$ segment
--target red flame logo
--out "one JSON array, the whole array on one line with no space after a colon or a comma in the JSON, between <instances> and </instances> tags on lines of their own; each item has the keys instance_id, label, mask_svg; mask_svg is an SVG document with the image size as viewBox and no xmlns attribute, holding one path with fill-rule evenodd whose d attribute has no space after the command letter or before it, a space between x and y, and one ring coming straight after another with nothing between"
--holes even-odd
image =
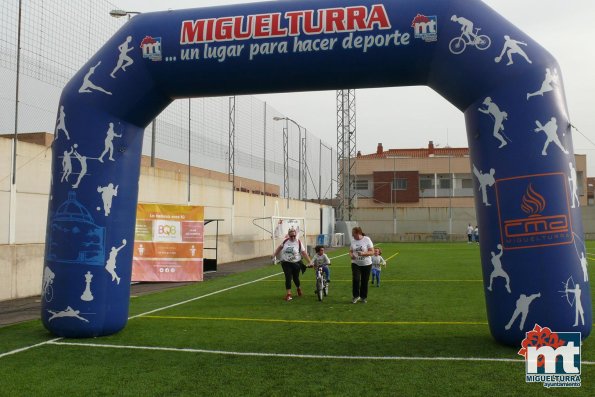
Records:
<instances>
[{"instance_id":1,"label":"red flame logo","mask_svg":"<svg viewBox=\"0 0 595 397\"><path fill-rule=\"evenodd\" d=\"M529 185L522 199L521 209L530 216L538 215L544 210L546 206L546 202L545 198L534 190L532 184Z\"/></svg>"},{"instance_id":2,"label":"red flame logo","mask_svg":"<svg viewBox=\"0 0 595 397\"><path fill-rule=\"evenodd\" d=\"M421 14L417 14L412 23L411 27L416 27L414 26L418 23L426 23L430 21L430 19L426 16Z\"/></svg>"}]
</instances>

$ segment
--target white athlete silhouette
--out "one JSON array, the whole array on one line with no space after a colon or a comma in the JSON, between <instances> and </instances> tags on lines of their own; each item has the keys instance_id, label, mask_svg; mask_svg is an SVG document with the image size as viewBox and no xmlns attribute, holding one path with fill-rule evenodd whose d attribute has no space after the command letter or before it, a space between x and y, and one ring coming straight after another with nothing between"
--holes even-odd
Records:
<instances>
[{"instance_id":1,"label":"white athlete silhouette","mask_svg":"<svg viewBox=\"0 0 595 397\"><path fill-rule=\"evenodd\" d=\"M506 111L501 111L497 105L492 101L491 97L486 97L483 102L486 108L478 108L478 111L491 116L494 120L493 136L497 138L501 143L499 149L508 144L500 132L504 130L503 122L507 119L508 115Z\"/></svg>"},{"instance_id":2,"label":"white athlete silhouette","mask_svg":"<svg viewBox=\"0 0 595 397\"><path fill-rule=\"evenodd\" d=\"M113 154L114 150L113 141L114 137L121 138L122 136L121 134L119 135L114 132L114 124L110 122L106 137L104 143L105 147L104 150L98 159L99 161L103 163L103 158L109 151L109 161L115 161Z\"/></svg>"},{"instance_id":3,"label":"white athlete silhouette","mask_svg":"<svg viewBox=\"0 0 595 397\"><path fill-rule=\"evenodd\" d=\"M92 301L94 300L94 296L92 294L90 286L92 281L93 275L89 270L85 275L85 280L86 286L84 291L80 298L84 301Z\"/></svg>"},{"instance_id":4,"label":"white athlete silhouette","mask_svg":"<svg viewBox=\"0 0 595 397\"><path fill-rule=\"evenodd\" d=\"M61 179L62 183L65 179L68 183L68 178L72 172L72 167L71 156L74 152L74 148L72 146L70 151L65 151L64 150L63 155L64 153L62 162L63 172ZM75 146L77 146L76 143Z\"/></svg>"},{"instance_id":5,"label":"white athlete silhouette","mask_svg":"<svg viewBox=\"0 0 595 397\"><path fill-rule=\"evenodd\" d=\"M559 138L557 133L558 127L556 118L552 117L549 122L544 125L541 124L540 121L536 120L535 123L538 127L534 129L534 132L538 132L543 131L546 135L546 141L542 150L542 155L545 156L547 155L547 149L550 143L554 142L565 154L570 154L563 146Z\"/></svg>"},{"instance_id":6,"label":"white athlete silhouette","mask_svg":"<svg viewBox=\"0 0 595 397\"><path fill-rule=\"evenodd\" d=\"M58 139L59 132L61 129L65 133L67 140L71 140L68 132L66 128L65 120L66 114L65 116L64 105L60 106L59 115L56 126L54 140Z\"/></svg>"},{"instance_id":7,"label":"white athlete silhouette","mask_svg":"<svg viewBox=\"0 0 595 397\"><path fill-rule=\"evenodd\" d=\"M145 248L144 248L143 244L139 244L138 251L139 255L142 256L143 256Z\"/></svg>"},{"instance_id":8,"label":"white athlete silhouette","mask_svg":"<svg viewBox=\"0 0 595 397\"><path fill-rule=\"evenodd\" d=\"M522 293L519 297L516 302L516 308L509 322L505 327L506 330L509 330L516 319L520 314L522 317L518 328L522 331L523 330L526 318L529 312L529 307L533 300L537 298L541 297L541 293L538 293L528 296Z\"/></svg>"},{"instance_id":9,"label":"white athlete silhouette","mask_svg":"<svg viewBox=\"0 0 595 397\"><path fill-rule=\"evenodd\" d=\"M128 56L129 52L133 51L134 47L129 47L129 44L132 40L132 36L128 36L125 41L125 42L118 46L118 49L120 52L116 67L113 70L110 75L112 78L116 78L115 73L120 69L125 72L127 67L133 64L133 59Z\"/></svg>"},{"instance_id":10,"label":"white athlete silhouette","mask_svg":"<svg viewBox=\"0 0 595 397\"><path fill-rule=\"evenodd\" d=\"M452 15L451 17L451 21L459 23L461 26L460 30L461 29L462 34L466 37L469 43L473 43L475 40L476 36L473 32L473 28L474 26L473 22L463 17L457 17L457 15Z\"/></svg>"},{"instance_id":11,"label":"white athlete silhouette","mask_svg":"<svg viewBox=\"0 0 595 397\"><path fill-rule=\"evenodd\" d=\"M116 281L119 286L120 278L115 272L116 266L116 258L118 253L121 249L125 247L126 243L126 239L123 239L120 247L117 248L112 246L109 256L108 260L107 260L105 268L112 277L112 281Z\"/></svg>"},{"instance_id":12,"label":"white athlete silhouette","mask_svg":"<svg viewBox=\"0 0 595 397\"><path fill-rule=\"evenodd\" d=\"M557 70L555 68L553 75L549 68L546 68L546 71L544 80L542 83L541 87L538 91L531 93L527 93L527 100L534 96L543 96L544 93L552 91L554 89L553 84L559 84L559 78Z\"/></svg>"},{"instance_id":13,"label":"white athlete silhouette","mask_svg":"<svg viewBox=\"0 0 595 397\"><path fill-rule=\"evenodd\" d=\"M76 318L80 320L88 323L89 321L83 317L79 316L80 311L72 309L70 306L66 306L68 307L63 311L55 312L50 310L46 310L53 315L47 321L51 321L56 318L71 317Z\"/></svg>"},{"instance_id":14,"label":"white athlete silhouette","mask_svg":"<svg viewBox=\"0 0 595 397\"><path fill-rule=\"evenodd\" d=\"M102 92L108 95L112 95L112 93L98 86L91 82L90 78L95 71L95 69L101 64L101 60L94 66L92 66L84 77L83 83L79 89L78 93L92 93L94 90Z\"/></svg>"},{"instance_id":15,"label":"white athlete silhouette","mask_svg":"<svg viewBox=\"0 0 595 397\"><path fill-rule=\"evenodd\" d=\"M78 178L76 182L72 187L77 189L83 177L86 175L87 171L87 157L80 154L76 149L78 146L76 143L74 146L74 155L80 163L81 169L79 173Z\"/></svg>"},{"instance_id":16,"label":"white athlete silhouette","mask_svg":"<svg viewBox=\"0 0 595 397\"><path fill-rule=\"evenodd\" d=\"M193 256L194 258L196 251L196 249L194 245L192 245L190 250L191 256Z\"/></svg>"},{"instance_id":17,"label":"white athlete silhouette","mask_svg":"<svg viewBox=\"0 0 595 397\"><path fill-rule=\"evenodd\" d=\"M490 284L487 289L492 292L492 284L494 279L498 277L503 277L506 281L506 288L509 293L511 293L510 284L510 280L508 275L503 269L502 264L500 258L502 257L503 253L502 245L498 243L497 247L500 251L498 255L491 251L491 255L492 257L491 262L494 268L490 276Z\"/></svg>"},{"instance_id":18,"label":"white athlete silhouette","mask_svg":"<svg viewBox=\"0 0 595 397\"><path fill-rule=\"evenodd\" d=\"M55 276L55 274L47 265L44 269L43 275L42 290L42 294L48 303L52 300L53 296L53 295L52 291L47 289L53 284L53 283Z\"/></svg>"},{"instance_id":19,"label":"white athlete silhouette","mask_svg":"<svg viewBox=\"0 0 595 397\"><path fill-rule=\"evenodd\" d=\"M572 203L571 208L573 208L580 207L580 203L578 193L578 181L576 169L573 166L572 162L569 162L570 173L570 177L568 177L569 185L570 186ZM575 202L576 200L576 204L575 206Z\"/></svg>"},{"instance_id":20,"label":"white athlete silhouette","mask_svg":"<svg viewBox=\"0 0 595 397\"><path fill-rule=\"evenodd\" d=\"M486 192L488 185L489 187L494 186L495 182L494 176L495 172L494 168L491 168L489 173L482 173L482 171L477 169L475 165L473 165L473 171L478 180L479 184L479 188L482 192L482 200L485 206L490 206L492 205L488 202L487 191Z\"/></svg>"},{"instance_id":21,"label":"white athlete silhouette","mask_svg":"<svg viewBox=\"0 0 595 397\"><path fill-rule=\"evenodd\" d=\"M584 278L584 282L588 282L589 281L587 265L588 265L588 262L584 252L581 252L580 262L583 273Z\"/></svg>"},{"instance_id":22,"label":"white athlete silhouette","mask_svg":"<svg viewBox=\"0 0 595 397\"><path fill-rule=\"evenodd\" d=\"M504 36L505 41L503 49L500 55L495 58L495 62L499 63L506 52L508 59L507 67L508 66L513 64L512 55L514 54L518 54L524 58L530 65L532 62L528 57L525 52L521 49L519 45L527 46L527 43L519 41L512 39L507 35Z\"/></svg>"},{"instance_id":23,"label":"white athlete silhouette","mask_svg":"<svg viewBox=\"0 0 595 397\"><path fill-rule=\"evenodd\" d=\"M570 289L567 286L565 289L566 294L573 293L575 297L574 303L576 308L575 313L575 322L573 325L574 327L578 326L579 315L581 320L581 325L584 325L584 312L581 301L581 297L582 291L581 291L579 283L576 283L574 288Z\"/></svg>"},{"instance_id":24,"label":"white athlete silhouette","mask_svg":"<svg viewBox=\"0 0 595 397\"><path fill-rule=\"evenodd\" d=\"M113 197L117 196L118 192L118 184L114 187L113 183L109 183L108 186L103 187L98 185L97 189L97 193L101 193L101 196L103 203L104 212L105 216L109 216L111 209Z\"/></svg>"}]
</instances>

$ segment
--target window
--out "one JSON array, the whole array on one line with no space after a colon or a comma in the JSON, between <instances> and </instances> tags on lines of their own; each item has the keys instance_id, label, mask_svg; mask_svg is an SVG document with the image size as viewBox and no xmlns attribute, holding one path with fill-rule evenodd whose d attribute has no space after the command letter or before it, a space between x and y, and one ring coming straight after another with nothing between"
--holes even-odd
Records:
<instances>
[{"instance_id":1,"label":"window","mask_svg":"<svg viewBox=\"0 0 595 397\"><path fill-rule=\"evenodd\" d=\"M404 178L395 178L392 183L392 190L407 190L408 186L408 180Z\"/></svg>"},{"instance_id":2,"label":"window","mask_svg":"<svg viewBox=\"0 0 595 397\"><path fill-rule=\"evenodd\" d=\"M438 180L439 186L437 186L441 189L450 189L451 187L451 179L449 175L439 175Z\"/></svg>"},{"instance_id":3,"label":"window","mask_svg":"<svg viewBox=\"0 0 595 397\"><path fill-rule=\"evenodd\" d=\"M353 185L354 190L368 190L368 180L354 180Z\"/></svg>"},{"instance_id":4,"label":"window","mask_svg":"<svg viewBox=\"0 0 595 397\"><path fill-rule=\"evenodd\" d=\"M473 188L473 180L471 179L462 179L462 188L467 189Z\"/></svg>"},{"instance_id":5,"label":"window","mask_svg":"<svg viewBox=\"0 0 595 397\"><path fill-rule=\"evenodd\" d=\"M422 190L434 189L434 179L433 175L421 175L420 178L420 190L424 191Z\"/></svg>"}]
</instances>

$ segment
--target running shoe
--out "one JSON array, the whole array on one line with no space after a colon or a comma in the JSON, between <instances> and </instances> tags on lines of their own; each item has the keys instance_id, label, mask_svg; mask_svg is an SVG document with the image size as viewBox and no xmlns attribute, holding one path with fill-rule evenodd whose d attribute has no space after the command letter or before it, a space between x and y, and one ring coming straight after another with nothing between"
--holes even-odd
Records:
<instances>
[{"instance_id":1,"label":"running shoe","mask_svg":"<svg viewBox=\"0 0 595 397\"><path fill-rule=\"evenodd\" d=\"M354 299L353 297L352 303L355 304L360 300L360 297L355 297Z\"/></svg>"},{"instance_id":2,"label":"running shoe","mask_svg":"<svg viewBox=\"0 0 595 397\"><path fill-rule=\"evenodd\" d=\"M292 296L291 294L287 294L284 299L287 301L291 301L292 300Z\"/></svg>"},{"instance_id":3,"label":"running shoe","mask_svg":"<svg viewBox=\"0 0 595 397\"><path fill-rule=\"evenodd\" d=\"M302 296L302 292L301 288L297 288L297 292L298 296Z\"/></svg>"}]
</instances>

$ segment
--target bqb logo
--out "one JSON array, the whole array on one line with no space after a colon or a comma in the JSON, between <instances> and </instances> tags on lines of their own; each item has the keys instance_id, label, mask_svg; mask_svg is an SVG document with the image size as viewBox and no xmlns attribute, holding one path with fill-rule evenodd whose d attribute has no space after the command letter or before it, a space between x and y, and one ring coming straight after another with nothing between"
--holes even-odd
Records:
<instances>
[{"instance_id":1,"label":"bqb logo","mask_svg":"<svg viewBox=\"0 0 595 397\"><path fill-rule=\"evenodd\" d=\"M566 179L563 173L532 175L496 180L496 186L497 202L500 221L501 236L504 249L521 249L556 245L569 244L573 243L573 234L568 202Z\"/></svg>"},{"instance_id":2,"label":"bqb logo","mask_svg":"<svg viewBox=\"0 0 595 397\"><path fill-rule=\"evenodd\" d=\"M176 226L170 225L159 225L158 230L158 234L161 235L167 235L165 236L175 235L176 233Z\"/></svg>"},{"instance_id":3,"label":"bqb logo","mask_svg":"<svg viewBox=\"0 0 595 397\"><path fill-rule=\"evenodd\" d=\"M169 242L169 243L182 241L181 230L181 226L180 222L167 220L157 220L153 222L153 236L155 242Z\"/></svg>"},{"instance_id":4,"label":"bqb logo","mask_svg":"<svg viewBox=\"0 0 595 397\"><path fill-rule=\"evenodd\" d=\"M526 363L526 383L543 382L544 387L581 387L581 332L553 332L547 327L541 327L536 323L532 331L526 333L526 337L522 342L518 354L525 357Z\"/></svg>"}]
</instances>

